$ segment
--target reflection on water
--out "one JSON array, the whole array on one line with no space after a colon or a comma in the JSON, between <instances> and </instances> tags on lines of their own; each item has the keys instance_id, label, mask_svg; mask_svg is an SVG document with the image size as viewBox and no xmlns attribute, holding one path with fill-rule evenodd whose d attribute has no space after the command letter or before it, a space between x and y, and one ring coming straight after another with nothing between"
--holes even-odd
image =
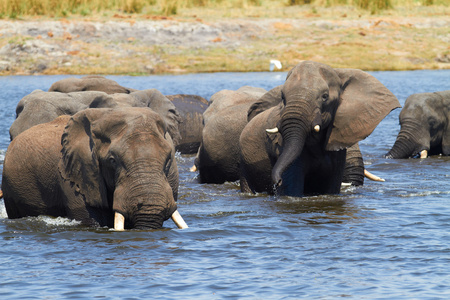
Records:
<instances>
[{"instance_id":1,"label":"reflection on water","mask_svg":"<svg viewBox=\"0 0 450 300\"><path fill-rule=\"evenodd\" d=\"M180 174L179 209L190 228L180 231L168 220L162 230L116 232L107 228L88 228L68 219L44 217L7 220L4 206L0 204L0 257L2 261L0 291L1 299L39 298L46 299L74 298L145 299L157 296L164 299L244 299L306 299L350 297L356 298L443 299L448 296L450 237L447 230L450 219L449 195L450 158L438 156L423 160L387 160L382 157L393 144L399 129L398 116L400 110L395 110L383 121L370 137L360 143L366 166L373 173L387 180L383 183L366 181L363 187L344 187L339 195L325 195L301 198L241 194L237 182L216 185L197 184L195 173L189 172L195 156L176 156ZM140 89L156 87L166 94L187 93L198 94L207 98L220 89L236 89L245 84L270 88L282 83L286 73L220 73L172 76L129 77L115 76L110 77L123 85ZM0 96L0 169L9 143L8 129L15 116L15 106L22 97L35 89L44 89L65 76L0 77L0 85L3 92ZM416 71L412 72L373 72L397 96L402 104L411 93L450 89L450 71Z\"/></svg>"}]
</instances>

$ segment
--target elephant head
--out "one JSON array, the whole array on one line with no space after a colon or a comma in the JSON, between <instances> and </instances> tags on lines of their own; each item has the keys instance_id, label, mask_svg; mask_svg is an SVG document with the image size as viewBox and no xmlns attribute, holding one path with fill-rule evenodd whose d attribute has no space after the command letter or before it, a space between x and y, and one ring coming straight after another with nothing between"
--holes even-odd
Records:
<instances>
[{"instance_id":1,"label":"elephant head","mask_svg":"<svg viewBox=\"0 0 450 300\"><path fill-rule=\"evenodd\" d=\"M36 90L31 93L20 100L16 107L16 118L10 128L10 139L12 140L19 134L29 128L38 124L49 122L62 115L72 115L83 109L87 109L92 102L104 102L112 99L110 96L103 92L92 91L86 92L75 92L66 94L54 92L45 92L40 90Z\"/></svg>"},{"instance_id":2,"label":"elephant head","mask_svg":"<svg viewBox=\"0 0 450 300\"><path fill-rule=\"evenodd\" d=\"M110 226L120 230L124 228L160 228L169 217L177 215L178 173L173 145L165 123L158 114L147 108L127 108L112 109L86 109L74 115L69 121L61 138L62 150L62 158L58 166L66 209L70 218L90 222L94 221L102 226ZM184 222L175 221L179 226L184 227Z\"/></svg>"},{"instance_id":3,"label":"elephant head","mask_svg":"<svg viewBox=\"0 0 450 300\"><path fill-rule=\"evenodd\" d=\"M401 158L418 157L425 158L429 155L438 154L450 155L450 127L449 123L450 105L450 91L441 91L443 92L413 94L406 99L405 104L399 116L399 120L401 127L400 131L392 148L386 155L386 158Z\"/></svg>"},{"instance_id":4,"label":"elephant head","mask_svg":"<svg viewBox=\"0 0 450 300\"><path fill-rule=\"evenodd\" d=\"M171 136L173 143L176 145L180 144L181 138L179 127L181 120L180 114L175 106L169 99L156 89L149 89L145 90L135 91L129 94L118 93L110 95L110 98L100 98L96 101L90 104L90 108L107 108L130 107L146 107L150 108L162 117L167 126L167 130Z\"/></svg>"},{"instance_id":5,"label":"elephant head","mask_svg":"<svg viewBox=\"0 0 450 300\"><path fill-rule=\"evenodd\" d=\"M285 83L272 91L252 106L248 113L249 117L254 116L256 110L264 110L268 107L277 103L274 98L281 99L276 128L268 129L269 133L280 132L282 140L282 148L273 166L271 175L274 186L281 186L283 176L297 176L289 170L291 165L300 157L306 146L313 153L324 151L337 151L348 148L369 135L383 118L392 110L400 106L395 96L382 84L372 76L360 70L350 69L334 69L324 64L308 61L296 65L288 74Z\"/></svg>"},{"instance_id":6,"label":"elephant head","mask_svg":"<svg viewBox=\"0 0 450 300\"><path fill-rule=\"evenodd\" d=\"M48 92L56 92L67 93L71 92L92 91L101 91L107 93L107 94L122 93L128 94L136 90L124 87L120 85L116 82L110 79L108 79L102 76L94 75L90 75L80 78L68 78L60 80L52 84Z\"/></svg>"}]
</instances>

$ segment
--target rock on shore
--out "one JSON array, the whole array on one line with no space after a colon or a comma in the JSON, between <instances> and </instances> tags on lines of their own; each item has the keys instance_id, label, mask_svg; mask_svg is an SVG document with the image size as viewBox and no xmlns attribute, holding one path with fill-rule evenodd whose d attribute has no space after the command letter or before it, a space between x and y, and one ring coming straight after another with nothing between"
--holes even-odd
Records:
<instances>
[{"instance_id":1,"label":"rock on shore","mask_svg":"<svg viewBox=\"0 0 450 300\"><path fill-rule=\"evenodd\" d=\"M127 59L131 61L137 57L144 61L145 67L135 72L171 72L170 66L164 69L161 65L170 64L157 50L147 51L146 47L162 47L164 53L164 47L169 47L174 55L182 55L191 49L208 49L220 47L235 51L241 47L250 45L254 42L266 39L270 42L272 37L279 35L279 39L288 46L297 39L301 40L303 37L295 35L299 32L314 30L332 34L339 30L350 28L357 28L361 30L377 27L392 26L413 27L418 29L429 28L450 28L450 18L430 18L390 20L373 19L368 20L338 20L276 19L225 20L212 23L206 23L201 21L149 20L136 21L132 20L99 22L66 20L50 21L16 21L0 20L0 74L29 74L82 73L82 66L91 66L102 63L99 57L105 55L111 60ZM437 53L436 61L444 64L449 62L449 53ZM450 44L450 34L439 37L443 43ZM117 67L118 73L129 71ZM107 70L98 66L98 71ZM310 33L308 39L315 39ZM288 31L293 32L290 37Z\"/></svg>"}]
</instances>

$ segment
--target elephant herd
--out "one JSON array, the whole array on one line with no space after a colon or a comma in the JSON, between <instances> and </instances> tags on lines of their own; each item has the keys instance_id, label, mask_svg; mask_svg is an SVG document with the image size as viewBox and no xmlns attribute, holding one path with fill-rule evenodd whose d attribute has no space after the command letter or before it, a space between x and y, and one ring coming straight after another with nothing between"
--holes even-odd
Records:
<instances>
[{"instance_id":1,"label":"elephant herd","mask_svg":"<svg viewBox=\"0 0 450 300\"><path fill-rule=\"evenodd\" d=\"M112 227L117 230L161 228L165 220L172 218L179 228L188 228L177 209L179 179L175 153L197 154L191 171L199 172L198 180L202 183L220 183L239 180L242 193L265 193L300 197L306 195L339 193L342 184L363 185L365 175L374 180L383 180L366 172L358 143L369 135L392 110L400 107L398 100L385 86L368 73L353 69L336 69L321 63L304 61L294 67L288 74L285 83L269 91L245 85L237 90L223 90L214 94L209 101L197 95L164 95L155 89L139 90L123 87L116 82L100 76L64 79L54 83L47 92L37 90L21 99L16 108L16 118L10 128L11 142L5 155L1 191L9 218L44 215L69 217L88 225ZM424 157L437 154L450 155L450 91L410 95L400 114L401 130L394 145L385 158Z\"/></svg>"}]
</instances>

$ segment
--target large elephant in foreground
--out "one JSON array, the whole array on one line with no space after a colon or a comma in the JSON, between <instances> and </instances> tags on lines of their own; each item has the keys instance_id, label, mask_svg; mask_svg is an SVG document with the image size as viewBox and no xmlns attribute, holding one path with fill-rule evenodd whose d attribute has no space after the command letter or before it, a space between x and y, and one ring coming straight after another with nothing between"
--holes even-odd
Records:
<instances>
[{"instance_id":1,"label":"large elephant in foreground","mask_svg":"<svg viewBox=\"0 0 450 300\"><path fill-rule=\"evenodd\" d=\"M9 146L4 160L2 188L6 210L9 218L16 218L41 215L62 216L81 221L85 224L113 227L118 230L129 228L145 229L162 227L164 221L172 216L180 228L187 227L177 213L178 175L174 147L166 128L166 124L158 114L147 108L127 108L110 109L86 109L72 116L61 116L51 122L35 126L25 131L14 139Z\"/></svg>"},{"instance_id":2,"label":"large elephant in foreground","mask_svg":"<svg viewBox=\"0 0 450 300\"><path fill-rule=\"evenodd\" d=\"M420 93L411 95L406 99L405 104L399 115L399 120L401 127L400 131L392 148L386 155L386 158L403 158L416 157L425 158L429 155L438 155L436 154L450 155L450 90L431 93Z\"/></svg>"},{"instance_id":3,"label":"large elephant in foreground","mask_svg":"<svg viewBox=\"0 0 450 300\"><path fill-rule=\"evenodd\" d=\"M198 151L195 163L195 167L199 172L199 179L201 183L222 183L226 181L235 181L239 179L239 135L247 122L247 117L246 112L253 102L259 99L266 91L265 89L245 86L235 91L231 90L223 90L214 94L210 100L210 104L203 115L204 128L202 134L202 142Z\"/></svg>"},{"instance_id":4,"label":"large elephant in foreground","mask_svg":"<svg viewBox=\"0 0 450 300\"><path fill-rule=\"evenodd\" d=\"M346 160L346 149L369 135L383 118L393 109L400 107L398 100L387 88L371 75L360 70L348 69L334 69L324 64L308 61L296 65L288 74L285 83L271 91L268 95L252 105L248 112L249 120L240 137L241 157L241 191L246 192L261 192L276 193L280 195L300 196L314 194L327 194L340 192Z\"/></svg>"},{"instance_id":5,"label":"large elephant in foreground","mask_svg":"<svg viewBox=\"0 0 450 300\"><path fill-rule=\"evenodd\" d=\"M40 90L36 90L21 99L16 107L16 118L10 128L10 137L12 141L18 134L35 125L45 123L51 121L57 117L63 115L72 115L86 108L102 108L125 107L148 107L159 114L167 124L167 129L172 138L175 145L179 143L181 139L179 131L179 125L181 120L178 112L174 104L156 89L150 89L146 90L136 91L129 94L119 93L109 95L103 92L93 91L64 93L54 92L45 92Z\"/></svg>"}]
</instances>

